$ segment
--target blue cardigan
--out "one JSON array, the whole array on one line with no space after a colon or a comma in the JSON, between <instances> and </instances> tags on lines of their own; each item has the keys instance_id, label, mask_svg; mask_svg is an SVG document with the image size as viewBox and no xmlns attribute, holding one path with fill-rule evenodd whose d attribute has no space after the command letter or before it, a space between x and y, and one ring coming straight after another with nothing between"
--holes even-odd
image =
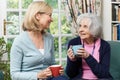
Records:
<instances>
[{"instance_id":1,"label":"blue cardigan","mask_svg":"<svg viewBox=\"0 0 120 80\"><path fill-rule=\"evenodd\" d=\"M48 33L47 33L43 35L44 37L44 55L36 48L31 39L26 31L20 34L20 35L16 37L13 43L10 54L10 68L11 76L12 80L37 80L37 73L44 69L53 64L55 64L54 49L54 45L52 44L54 44L53 40L54 40L52 35Z\"/></svg>"},{"instance_id":2,"label":"blue cardigan","mask_svg":"<svg viewBox=\"0 0 120 80\"><path fill-rule=\"evenodd\" d=\"M109 79L107 78L112 78L112 77L109 72L110 62L110 46L105 40L101 39L101 44L99 52L100 54L100 60L99 64L96 60L97 59L94 59L91 55L87 58L85 60L91 69L94 74L100 79L106 78ZM79 58L75 61L71 61L67 56L66 74L71 78L71 79L76 77L79 76L79 80L82 76L82 60L83 59ZM81 44L80 37L76 37L78 38L75 38L69 41L68 47L69 49L70 45L76 45Z\"/></svg>"}]
</instances>

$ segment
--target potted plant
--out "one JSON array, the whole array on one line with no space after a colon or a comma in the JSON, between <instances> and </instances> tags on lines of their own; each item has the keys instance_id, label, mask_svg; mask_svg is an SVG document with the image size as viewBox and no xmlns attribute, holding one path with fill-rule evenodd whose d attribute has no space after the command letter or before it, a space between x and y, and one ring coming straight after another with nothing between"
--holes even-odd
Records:
<instances>
[{"instance_id":1,"label":"potted plant","mask_svg":"<svg viewBox=\"0 0 120 80\"><path fill-rule=\"evenodd\" d=\"M3 36L2 38L1 36L0 41L0 80L11 80L10 77L10 67L9 63L10 61L9 56L7 61L2 60L3 54L8 53L9 54L10 53L11 43L6 43Z\"/></svg>"}]
</instances>

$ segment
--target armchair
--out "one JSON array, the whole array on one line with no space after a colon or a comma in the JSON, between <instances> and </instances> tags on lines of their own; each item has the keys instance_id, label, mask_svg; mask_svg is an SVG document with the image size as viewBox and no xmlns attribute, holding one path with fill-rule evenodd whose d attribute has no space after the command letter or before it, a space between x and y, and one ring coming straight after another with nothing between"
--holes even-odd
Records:
<instances>
[{"instance_id":1,"label":"armchair","mask_svg":"<svg viewBox=\"0 0 120 80\"><path fill-rule=\"evenodd\" d=\"M109 45L110 43L111 49L111 55L110 68L110 72L114 79L115 80L120 80L120 42L118 41L108 41Z\"/></svg>"}]
</instances>

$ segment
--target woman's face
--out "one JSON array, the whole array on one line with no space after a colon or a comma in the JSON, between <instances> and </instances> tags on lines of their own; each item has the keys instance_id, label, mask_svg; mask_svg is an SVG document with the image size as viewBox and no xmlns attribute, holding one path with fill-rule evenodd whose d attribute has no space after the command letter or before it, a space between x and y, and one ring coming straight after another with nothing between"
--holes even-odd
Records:
<instances>
[{"instance_id":1,"label":"woman's face","mask_svg":"<svg viewBox=\"0 0 120 80\"><path fill-rule=\"evenodd\" d=\"M40 27L42 27L44 29L48 29L50 25L51 22L53 21L51 15L52 17L52 13L42 13L44 14L39 14L39 19Z\"/></svg>"},{"instance_id":2,"label":"woman's face","mask_svg":"<svg viewBox=\"0 0 120 80\"><path fill-rule=\"evenodd\" d=\"M80 36L82 40L90 39L92 35L91 34L89 28L90 23L90 19L86 18L82 19L82 21L80 23L79 29L78 30L79 36Z\"/></svg>"}]
</instances>

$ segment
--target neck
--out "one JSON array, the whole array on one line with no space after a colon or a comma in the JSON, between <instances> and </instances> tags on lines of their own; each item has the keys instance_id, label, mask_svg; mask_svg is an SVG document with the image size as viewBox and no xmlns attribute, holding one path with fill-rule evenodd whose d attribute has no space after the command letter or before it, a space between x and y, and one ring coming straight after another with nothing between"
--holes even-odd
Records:
<instances>
[{"instance_id":1,"label":"neck","mask_svg":"<svg viewBox=\"0 0 120 80\"><path fill-rule=\"evenodd\" d=\"M41 40L39 41L43 40L43 34L42 36L41 32L35 32L29 31L31 32L28 32L31 38L35 40Z\"/></svg>"},{"instance_id":2,"label":"neck","mask_svg":"<svg viewBox=\"0 0 120 80\"><path fill-rule=\"evenodd\" d=\"M37 32L29 31L28 33L33 37L38 37L36 38L42 37L42 36L41 32Z\"/></svg>"},{"instance_id":3,"label":"neck","mask_svg":"<svg viewBox=\"0 0 120 80\"><path fill-rule=\"evenodd\" d=\"M31 39L36 47L36 48L41 49L45 48L44 47L44 43L43 36L41 33L42 32L33 32L32 31L28 32L28 33Z\"/></svg>"},{"instance_id":4,"label":"neck","mask_svg":"<svg viewBox=\"0 0 120 80\"><path fill-rule=\"evenodd\" d=\"M86 44L93 44L95 40L94 38L89 38L91 39L87 39L83 40Z\"/></svg>"}]
</instances>

